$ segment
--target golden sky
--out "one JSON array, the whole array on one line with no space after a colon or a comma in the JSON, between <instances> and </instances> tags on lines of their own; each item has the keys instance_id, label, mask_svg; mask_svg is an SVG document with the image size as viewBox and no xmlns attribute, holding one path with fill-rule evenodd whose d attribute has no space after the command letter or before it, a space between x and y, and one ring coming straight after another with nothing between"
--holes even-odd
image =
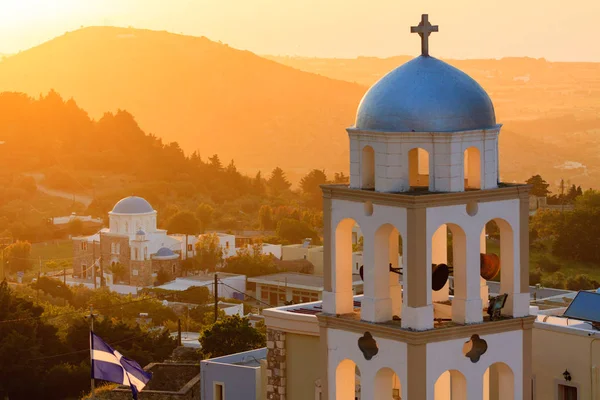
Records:
<instances>
[{"instance_id":1,"label":"golden sky","mask_svg":"<svg viewBox=\"0 0 600 400\"><path fill-rule=\"evenodd\" d=\"M430 41L431 55L450 58L497 58L507 56L543 57L555 61L600 61L600 31L597 25L600 14L600 0L428 0L128 0L0 0L0 53L15 53L83 26L99 25L128 26L202 36L261 54L314 56L323 57L387 56L403 54L416 55L420 48L416 35L409 34L410 26L418 23L421 13L429 13L431 22L440 26L440 33L434 33Z\"/></svg>"}]
</instances>

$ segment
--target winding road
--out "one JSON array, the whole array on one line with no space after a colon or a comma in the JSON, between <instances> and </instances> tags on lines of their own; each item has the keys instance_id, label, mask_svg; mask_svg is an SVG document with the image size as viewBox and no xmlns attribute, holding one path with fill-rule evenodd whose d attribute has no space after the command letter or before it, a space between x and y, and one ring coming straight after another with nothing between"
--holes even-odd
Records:
<instances>
[{"instance_id":1,"label":"winding road","mask_svg":"<svg viewBox=\"0 0 600 400\"><path fill-rule=\"evenodd\" d=\"M82 194L77 194L49 188L40 183L44 180L44 173L25 173L24 175L32 177L35 181L37 189L41 192L47 194L51 196L59 197L71 200L81 203L87 208L91 204L93 197Z\"/></svg>"}]
</instances>

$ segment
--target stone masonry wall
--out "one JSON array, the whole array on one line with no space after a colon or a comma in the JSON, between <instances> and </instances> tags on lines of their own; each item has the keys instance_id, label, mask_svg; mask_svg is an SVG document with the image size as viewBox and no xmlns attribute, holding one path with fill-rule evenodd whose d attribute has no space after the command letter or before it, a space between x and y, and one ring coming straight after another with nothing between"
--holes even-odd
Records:
<instances>
[{"instance_id":1,"label":"stone masonry wall","mask_svg":"<svg viewBox=\"0 0 600 400\"><path fill-rule=\"evenodd\" d=\"M160 260L152 259L152 269L153 273L157 273L161 270L163 270L173 277L173 278L182 276L181 273L181 260L179 258L171 260ZM175 266L175 271L173 274L173 266Z\"/></svg>"},{"instance_id":2,"label":"stone masonry wall","mask_svg":"<svg viewBox=\"0 0 600 400\"><path fill-rule=\"evenodd\" d=\"M100 244L103 268L109 271L112 264L112 262L117 262L124 266L128 271L130 267L131 252L129 244L129 238L125 236L120 236L106 235L102 234L100 240ZM115 252L116 250L116 245L120 244L119 254L112 253L112 243L115 243Z\"/></svg>"},{"instance_id":3,"label":"stone masonry wall","mask_svg":"<svg viewBox=\"0 0 600 400\"><path fill-rule=\"evenodd\" d=\"M90 268L93 262L93 256L94 252L93 247L94 243L83 240L73 239L73 276L79 278L87 278L91 279L92 275L92 271ZM95 244L96 250L96 257L100 257L100 245L97 241Z\"/></svg>"},{"instance_id":4,"label":"stone masonry wall","mask_svg":"<svg viewBox=\"0 0 600 400\"><path fill-rule=\"evenodd\" d=\"M286 333L282 331L271 329L267 329L267 368L266 372L267 376L267 400L286 400Z\"/></svg>"},{"instance_id":5,"label":"stone masonry wall","mask_svg":"<svg viewBox=\"0 0 600 400\"><path fill-rule=\"evenodd\" d=\"M154 278L152 276L152 264L151 260L137 261L132 260L130 263L130 284L137 286L152 286L154 282ZM136 276L134 271L138 271Z\"/></svg>"}]
</instances>

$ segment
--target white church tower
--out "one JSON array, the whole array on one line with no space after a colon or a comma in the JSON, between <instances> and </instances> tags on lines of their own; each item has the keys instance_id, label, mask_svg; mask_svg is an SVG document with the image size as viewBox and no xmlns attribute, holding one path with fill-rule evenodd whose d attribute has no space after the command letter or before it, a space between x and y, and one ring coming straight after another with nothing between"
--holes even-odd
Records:
<instances>
[{"instance_id":1,"label":"white church tower","mask_svg":"<svg viewBox=\"0 0 600 400\"><path fill-rule=\"evenodd\" d=\"M496 123L492 101L480 85L462 71L428 55L428 36L439 29L423 15L421 23L410 30L421 36L422 52L420 56L392 71L370 88L359 105L355 125L348 129L350 145L350 185L323 186L324 202L325 285L322 314L318 315L323 364L327 365L322 397L331 400L390 400L529 400L531 396L531 330L534 318L529 316L528 255L528 185L500 183L498 163L498 138L501 126ZM352 230L358 224L364 235L363 266L364 295L361 301L352 295ZM500 280L498 295L506 294L504 306L493 319L487 314L488 294L485 278ZM486 239L486 227L492 220L498 229ZM489 242L491 251L499 255L486 255Z\"/></svg>"}]
</instances>

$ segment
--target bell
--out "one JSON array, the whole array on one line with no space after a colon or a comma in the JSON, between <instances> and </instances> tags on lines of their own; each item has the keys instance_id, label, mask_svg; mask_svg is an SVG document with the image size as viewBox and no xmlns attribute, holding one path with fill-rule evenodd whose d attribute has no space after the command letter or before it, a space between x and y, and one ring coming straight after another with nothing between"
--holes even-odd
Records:
<instances>
[{"instance_id":1,"label":"bell","mask_svg":"<svg viewBox=\"0 0 600 400\"><path fill-rule=\"evenodd\" d=\"M443 264L432 264L432 290L437 291L441 290L445 285L448 280L449 274L449 269L448 265L441 263Z\"/></svg>"},{"instance_id":2,"label":"bell","mask_svg":"<svg viewBox=\"0 0 600 400\"><path fill-rule=\"evenodd\" d=\"M480 276L486 280L490 280L497 276L500 270L500 260L497 254L488 254L480 253Z\"/></svg>"}]
</instances>

